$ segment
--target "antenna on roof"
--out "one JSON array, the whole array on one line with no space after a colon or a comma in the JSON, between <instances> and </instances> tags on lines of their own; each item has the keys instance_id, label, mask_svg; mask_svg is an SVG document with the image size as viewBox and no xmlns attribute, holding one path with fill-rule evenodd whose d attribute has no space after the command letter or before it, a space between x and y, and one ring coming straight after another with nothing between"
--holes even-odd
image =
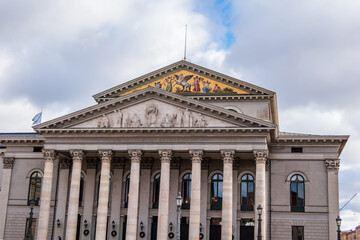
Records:
<instances>
[{"instance_id":1,"label":"antenna on roof","mask_svg":"<svg viewBox=\"0 0 360 240\"><path fill-rule=\"evenodd\" d=\"M187 25L185 25L185 42L184 55L184 60L186 60L186 48L187 34Z\"/></svg>"}]
</instances>

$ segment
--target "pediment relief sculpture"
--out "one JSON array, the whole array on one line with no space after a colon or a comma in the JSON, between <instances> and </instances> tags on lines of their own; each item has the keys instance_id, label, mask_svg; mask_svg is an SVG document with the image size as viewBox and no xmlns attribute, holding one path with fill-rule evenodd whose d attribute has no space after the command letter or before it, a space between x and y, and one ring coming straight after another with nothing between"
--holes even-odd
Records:
<instances>
[{"instance_id":1,"label":"pediment relief sculpture","mask_svg":"<svg viewBox=\"0 0 360 240\"><path fill-rule=\"evenodd\" d=\"M160 128L200 128L222 126L233 126L232 124L198 113L179 107L156 101L150 101L145 106L140 104L122 109L118 109L103 115L95 119L72 126L72 128L153 128L151 127Z\"/></svg>"}]
</instances>

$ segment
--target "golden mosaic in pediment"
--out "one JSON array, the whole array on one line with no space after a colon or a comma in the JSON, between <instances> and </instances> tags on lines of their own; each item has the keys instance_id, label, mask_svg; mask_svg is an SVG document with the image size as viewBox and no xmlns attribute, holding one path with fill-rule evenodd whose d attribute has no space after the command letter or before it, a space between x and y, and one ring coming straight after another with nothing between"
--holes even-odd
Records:
<instances>
[{"instance_id":1,"label":"golden mosaic in pediment","mask_svg":"<svg viewBox=\"0 0 360 240\"><path fill-rule=\"evenodd\" d=\"M158 79L134 89L119 95L122 96L138 90L143 89L149 86L157 88L162 89L169 92L181 94L193 94L193 93L206 95L207 94L250 94L247 92L242 90L225 84L218 81L213 80L185 70L180 71L162 78Z\"/></svg>"}]
</instances>

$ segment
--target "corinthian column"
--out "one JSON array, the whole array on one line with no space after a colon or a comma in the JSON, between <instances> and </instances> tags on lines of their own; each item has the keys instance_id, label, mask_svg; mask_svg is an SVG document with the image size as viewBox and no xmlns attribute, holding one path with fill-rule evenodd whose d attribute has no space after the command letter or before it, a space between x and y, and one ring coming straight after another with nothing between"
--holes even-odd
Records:
<instances>
[{"instance_id":1,"label":"corinthian column","mask_svg":"<svg viewBox=\"0 0 360 240\"><path fill-rule=\"evenodd\" d=\"M170 163L172 155L172 150L159 150L159 152L161 163L161 172L160 185L159 202L158 217L158 221L157 240L168 240L168 229L169 207L169 197L170 175Z\"/></svg>"},{"instance_id":2,"label":"corinthian column","mask_svg":"<svg viewBox=\"0 0 360 240\"><path fill-rule=\"evenodd\" d=\"M68 212L66 232L66 239L69 240L75 240L76 238L77 225L78 213L79 197L80 185L81 171L81 167L82 161L84 157L84 154L82 150L70 150L70 154L72 158L72 167L71 180L69 200L68 207Z\"/></svg>"},{"instance_id":3,"label":"corinthian column","mask_svg":"<svg viewBox=\"0 0 360 240\"><path fill-rule=\"evenodd\" d=\"M141 150L128 150L131 160L130 183L129 197L128 212L127 218L126 237L127 240L136 240L137 238L138 207L139 197L139 190L140 168L140 163L142 154Z\"/></svg>"},{"instance_id":4,"label":"corinthian column","mask_svg":"<svg viewBox=\"0 0 360 240\"><path fill-rule=\"evenodd\" d=\"M108 202L109 200L109 187L110 171L110 167L112 156L112 151L110 150L99 150L99 154L101 159L101 173L100 182L99 195L98 206L96 232L96 240L102 240L106 239L107 225Z\"/></svg>"},{"instance_id":5,"label":"corinthian column","mask_svg":"<svg viewBox=\"0 0 360 240\"><path fill-rule=\"evenodd\" d=\"M40 201L41 199L40 205L40 209L38 226L37 239L47 239L48 231L49 220L50 206L52 188L53 170L55 155L55 151L53 150L44 150L46 149L42 150L45 161L44 172L44 174L42 182L42 187Z\"/></svg>"},{"instance_id":6,"label":"corinthian column","mask_svg":"<svg viewBox=\"0 0 360 240\"><path fill-rule=\"evenodd\" d=\"M258 219L257 208L260 204L263 210L262 213L261 229L262 239L265 240L267 239L266 233L267 219L267 215L266 192L266 186L265 167L267 160L268 152L265 150L254 150L253 152L256 165L255 191L255 204L254 208L255 214L255 239L257 238L258 228Z\"/></svg>"},{"instance_id":7,"label":"corinthian column","mask_svg":"<svg viewBox=\"0 0 360 240\"><path fill-rule=\"evenodd\" d=\"M191 156L192 162L192 171L191 188L190 211L189 237L190 240L199 240L200 228L199 230L200 224L200 219L201 197L201 163L203 155L203 150L188 150Z\"/></svg>"},{"instance_id":8,"label":"corinthian column","mask_svg":"<svg viewBox=\"0 0 360 240\"><path fill-rule=\"evenodd\" d=\"M221 154L224 162L223 169L223 191L222 214L222 220L221 239L232 239L232 227L233 223L232 222L233 218L232 214L233 202L233 165L235 150L221 150Z\"/></svg>"},{"instance_id":9,"label":"corinthian column","mask_svg":"<svg viewBox=\"0 0 360 240\"><path fill-rule=\"evenodd\" d=\"M327 168L328 186L328 207L329 211L328 215L329 221L329 240L336 240L337 238L337 228L336 221L333 219L336 219L338 214L339 214L339 198L338 177L338 173L340 165L340 160L338 159L330 159L332 160L327 160L326 159L325 164Z\"/></svg>"}]
</instances>

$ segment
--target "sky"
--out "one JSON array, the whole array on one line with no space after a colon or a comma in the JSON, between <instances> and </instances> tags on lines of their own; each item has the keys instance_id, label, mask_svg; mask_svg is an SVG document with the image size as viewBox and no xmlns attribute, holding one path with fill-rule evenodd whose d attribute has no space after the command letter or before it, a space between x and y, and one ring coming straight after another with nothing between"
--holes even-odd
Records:
<instances>
[{"instance_id":1,"label":"sky","mask_svg":"<svg viewBox=\"0 0 360 240\"><path fill-rule=\"evenodd\" d=\"M300 1L260 0L245 1L217 0L121 0L65 0L61 1L47 0L32 1L28 0L2 0L0 4L0 132L32 132L31 120L39 111L43 110L43 120L49 120L95 104L92 95L182 59L184 52L184 25L188 25L187 52L188 61L215 70L276 92L277 98L281 131L320 134L352 135L341 156L341 166L339 174L340 194L340 207L357 192L360 192L360 181L357 177L360 170L360 163L357 159L357 147L360 143L360 93L360 13L360 0L304 0ZM342 230L348 230L360 224L360 193L341 212Z\"/></svg>"}]
</instances>

